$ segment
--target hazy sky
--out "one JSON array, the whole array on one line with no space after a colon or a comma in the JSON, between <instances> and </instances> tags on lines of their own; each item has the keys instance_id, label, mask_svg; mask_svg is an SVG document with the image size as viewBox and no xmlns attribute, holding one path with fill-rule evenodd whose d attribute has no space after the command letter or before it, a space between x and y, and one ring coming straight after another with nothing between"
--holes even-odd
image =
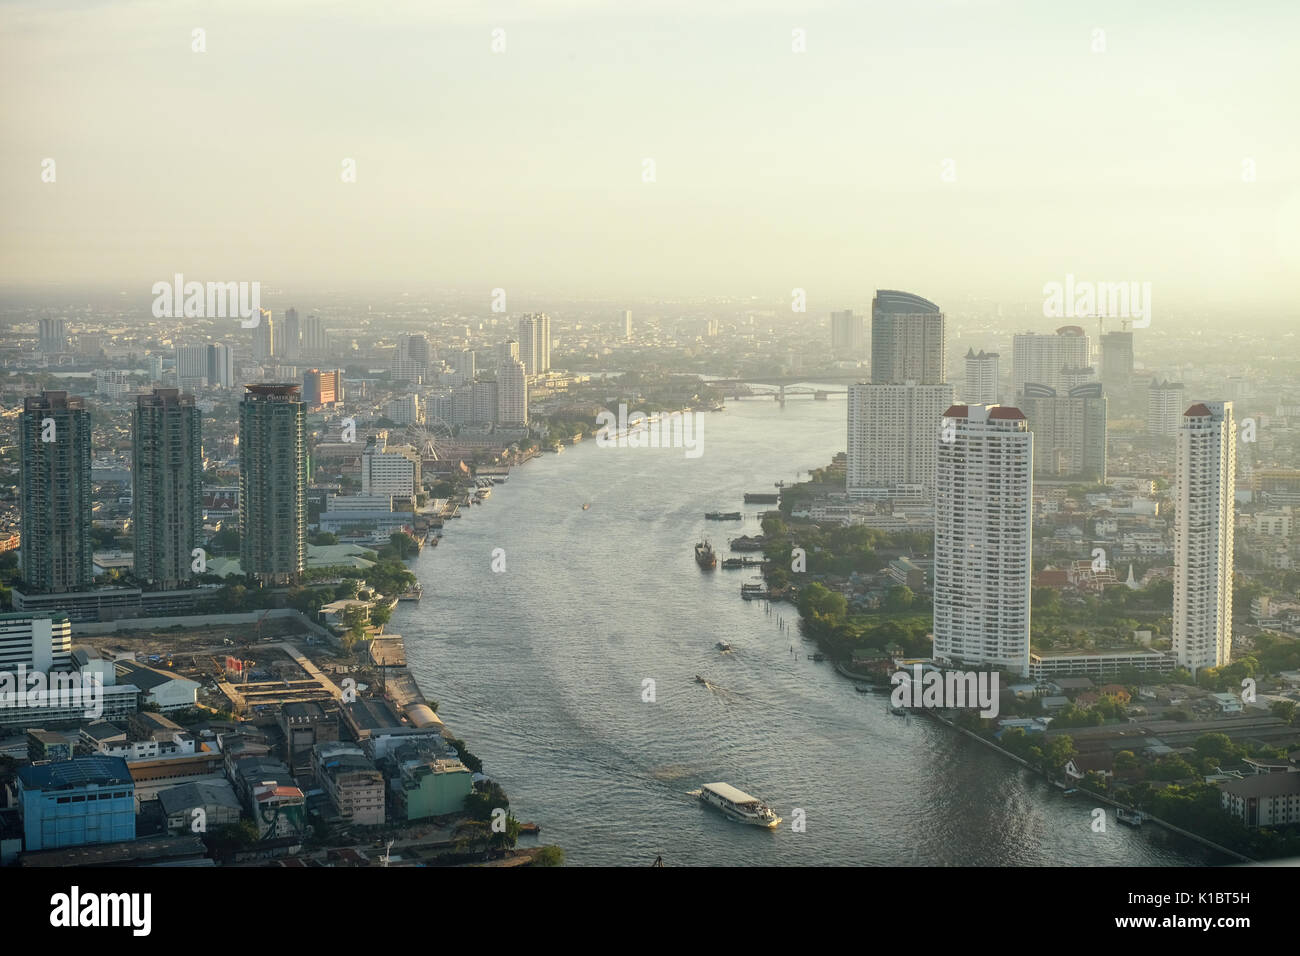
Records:
<instances>
[{"instance_id":1,"label":"hazy sky","mask_svg":"<svg viewBox=\"0 0 1300 956\"><path fill-rule=\"evenodd\" d=\"M0 282L148 284L181 271L190 279L288 285L385 281L466 288L531 287L578 295L787 294L798 285L818 309L881 287L911 289L947 304L971 296L1032 302L1046 282L1065 278L1153 282L1154 307L1231 304L1267 311L1289 309L1300 264L1300 68L1295 50L1300 5L1290 2L943 2L640 0L447 0L63 2L0 2ZM341 182L344 158L356 159L356 183ZM806 30L806 53L791 52L794 29ZM43 159L55 159L56 182L41 182ZM206 30L206 53L192 52L194 28ZM505 30L505 52L492 52L493 29ZM656 183L643 183L644 159L654 159ZM1254 161L1255 182L1243 181L1244 160ZM1104 30L1105 52L1093 52L1096 29Z\"/></svg>"}]
</instances>

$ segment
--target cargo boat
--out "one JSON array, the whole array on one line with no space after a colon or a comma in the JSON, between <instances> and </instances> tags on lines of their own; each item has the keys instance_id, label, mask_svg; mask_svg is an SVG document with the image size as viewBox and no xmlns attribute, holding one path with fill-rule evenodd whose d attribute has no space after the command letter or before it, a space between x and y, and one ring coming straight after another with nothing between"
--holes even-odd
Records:
<instances>
[{"instance_id":1,"label":"cargo boat","mask_svg":"<svg viewBox=\"0 0 1300 956\"><path fill-rule=\"evenodd\" d=\"M743 516L742 512L730 512L726 513L718 512L709 512L704 515L707 520L713 520L717 521L728 520L742 520Z\"/></svg>"},{"instance_id":2,"label":"cargo boat","mask_svg":"<svg viewBox=\"0 0 1300 956\"><path fill-rule=\"evenodd\" d=\"M695 546L695 558L700 567L704 569L714 569L717 565L717 557L710 543L706 541L699 543Z\"/></svg>"}]
</instances>

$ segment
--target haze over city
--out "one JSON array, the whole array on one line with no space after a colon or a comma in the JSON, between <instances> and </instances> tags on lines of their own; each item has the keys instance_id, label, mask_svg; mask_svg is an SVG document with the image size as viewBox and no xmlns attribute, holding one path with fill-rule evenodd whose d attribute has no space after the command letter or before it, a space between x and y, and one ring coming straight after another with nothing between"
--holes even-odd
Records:
<instances>
[{"instance_id":1,"label":"haze over city","mask_svg":"<svg viewBox=\"0 0 1300 956\"><path fill-rule=\"evenodd\" d=\"M180 270L202 280L255 279L279 287L482 289L501 287L580 297L757 296L779 301L802 287L819 311L879 286L920 289L953 304L975 297L1014 306L1039 302L1043 284L1071 274L1099 280L1152 282L1159 308L1219 313L1230 304L1250 323L1292 315L1288 279L1300 256L1300 140L1288 114L1300 77L1289 47L1298 19L1290 4L1055 4L929 1L917 3L502 3L496 4L6 3L0 50L6 92L1 101L0 198L12 226L0 239L0 282L7 286L100 285L129 292ZM56 161L57 181L42 182L42 160ZM355 160L355 183L340 180L344 159ZM205 52L192 51L194 28L206 30ZM654 182L643 181L644 160L654 161Z\"/></svg>"}]
</instances>

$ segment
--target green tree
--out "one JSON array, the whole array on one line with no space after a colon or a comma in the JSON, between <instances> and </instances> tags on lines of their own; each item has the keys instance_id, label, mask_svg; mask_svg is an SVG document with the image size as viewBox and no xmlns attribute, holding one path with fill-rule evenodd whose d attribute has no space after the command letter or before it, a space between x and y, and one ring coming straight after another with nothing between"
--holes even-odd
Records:
<instances>
[{"instance_id":1,"label":"green tree","mask_svg":"<svg viewBox=\"0 0 1300 956\"><path fill-rule=\"evenodd\" d=\"M565 857L564 852L559 846L548 845L538 848L532 859L531 865L542 867L554 867L563 866Z\"/></svg>"}]
</instances>

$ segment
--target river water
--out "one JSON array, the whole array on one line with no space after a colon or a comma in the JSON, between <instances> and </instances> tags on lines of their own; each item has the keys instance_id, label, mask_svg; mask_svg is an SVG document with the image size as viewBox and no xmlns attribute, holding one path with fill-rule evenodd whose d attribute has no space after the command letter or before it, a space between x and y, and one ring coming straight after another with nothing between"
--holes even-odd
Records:
<instances>
[{"instance_id":1,"label":"river water","mask_svg":"<svg viewBox=\"0 0 1300 956\"><path fill-rule=\"evenodd\" d=\"M940 724L888 715L883 694L859 694L827 664L811 661L812 645L799 639L793 606L740 599L740 584L757 579L752 569L704 572L693 562L693 544L707 534L725 556L727 538L758 531L757 507L741 502L744 491L763 491L826 463L845 446L845 398L731 402L724 412L703 414L703 454L689 459L682 449L597 448L592 439L516 468L485 504L448 523L440 547L426 549L412 565L425 590L421 604L399 604L388 630L404 635L408 664L425 694L509 794L516 817L541 824L544 842L562 845L570 865L648 865L661 855L666 865L1186 865L1208 862L1204 851L1148 827L1138 832L1117 825L1108 811L1106 832L1095 832L1087 796L1066 797L1003 757ZM735 823L686 793L712 781L726 781L767 801L787 821L772 832ZM743 510L745 522L708 522L704 512ZM654 702L644 701L646 681L653 680ZM734 652L720 654L717 641L730 641ZM802 809L803 833L791 828Z\"/></svg>"}]
</instances>

